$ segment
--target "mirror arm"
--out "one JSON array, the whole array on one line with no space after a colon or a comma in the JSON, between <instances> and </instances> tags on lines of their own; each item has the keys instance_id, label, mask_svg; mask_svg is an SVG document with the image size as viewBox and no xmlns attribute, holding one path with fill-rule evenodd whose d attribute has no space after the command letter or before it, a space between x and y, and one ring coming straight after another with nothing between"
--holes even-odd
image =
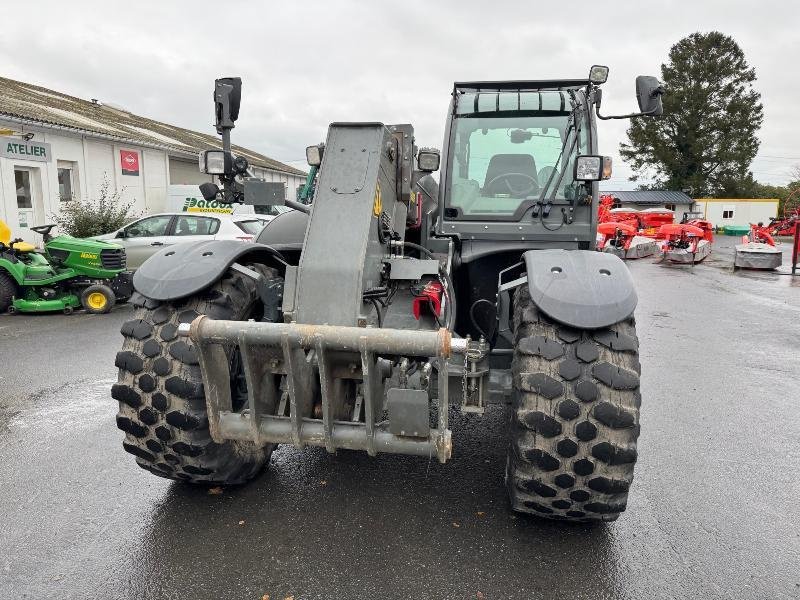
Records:
<instances>
[{"instance_id":1,"label":"mirror arm","mask_svg":"<svg viewBox=\"0 0 800 600\"><path fill-rule=\"evenodd\" d=\"M656 112L656 109L646 112L634 113L623 115L618 115L604 116L600 114L600 107L595 104L595 109L596 115L599 119L603 120L622 119L626 119L633 118L650 115Z\"/></svg>"}]
</instances>

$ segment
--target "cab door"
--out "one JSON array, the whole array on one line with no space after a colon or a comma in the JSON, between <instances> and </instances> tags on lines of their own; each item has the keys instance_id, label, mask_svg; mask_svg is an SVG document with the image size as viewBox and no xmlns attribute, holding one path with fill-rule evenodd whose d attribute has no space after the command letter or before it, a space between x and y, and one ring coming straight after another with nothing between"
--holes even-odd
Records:
<instances>
[{"instance_id":1,"label":"cab door","mask_svg":"<svg viewBox=\"0 0 800 600\"><path fill-rule=\"evenodd\" d=\"M136 269L148 258L169 243L168 232L174 217L170 215L156 215L138 220L124 227L114 242L119 243L125 247L127 260L127 268Z\"/></svg>"}]
</instances>

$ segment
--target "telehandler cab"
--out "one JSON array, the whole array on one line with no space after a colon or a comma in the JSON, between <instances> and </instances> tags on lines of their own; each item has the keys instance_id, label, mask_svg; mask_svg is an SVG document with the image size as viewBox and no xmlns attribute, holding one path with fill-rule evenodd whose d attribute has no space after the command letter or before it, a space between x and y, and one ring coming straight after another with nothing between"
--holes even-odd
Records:
<instances>
[{"instance_id":1,"label":"telehandler cab","mask_svg":"<svg viewBox=\"0 0 800 600\"><path fill-rule=\"evenodd\" d=\"M217 176L222 185L203 184L204 197L260 205L281 202L297 209L275 217L254 244L219 241L172 247L152 257L134 274L136 316L122 327L124 342L116 360L120 377L111 394L119 401L118 425L125 433L124 447L143 468L164 477L204 484L238 484L258 474L278 443L382 453L408 454L446 461L452 453L449 407L481 414L491 402L512 404L506 479L513 509L545 517L577 521L614 520L625 508L636 456L640 407L638 345L633 314L638 299L627 266L615 255L594 252L599 180L610 175L610 160L598 153L595 118L600 116L601 89L609 69L595 65L586 79L454 83L442 151L416 147L411 124L331 123L325 143L307 148L308 163L318 169L311 206L286 199L282 186L250 177L247 161L230 153L230 133L238 116L241 79L218 79L214 91L217 127L224 149L200 154L201 170ZM638 77L638 115L661 115L661 86L653 77ZM429 175L443 165L439 186Z\"/></svg>"}]
</instances>

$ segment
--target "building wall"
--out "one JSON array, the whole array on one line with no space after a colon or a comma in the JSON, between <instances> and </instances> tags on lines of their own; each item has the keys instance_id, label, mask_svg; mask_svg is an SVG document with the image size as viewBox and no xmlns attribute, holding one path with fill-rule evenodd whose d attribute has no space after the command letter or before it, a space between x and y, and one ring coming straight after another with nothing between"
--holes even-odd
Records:
<instances>
[{"instance_id":1,"label":"building wall","mask_svg":"<svg viewBox=\"0 0 800 600\"><path fill-rule=\"evenodd\" d=\"M212 176L206 174L201 172L197 160L191 161L174 157L169 157L170 185L198 185L212 181Z\"/></svg>"},{"instance_id":2,"label":"building wall","mask_svg":"<svg viewBox=\"0 0 800 600\"><path fill-rule=\"evenodd\" d=\"M60 211L62 204L59 194L58 169L63 168L71 169L72 195L84 198L97 198L104 181L108 181L109 192L119 191L121 200L132 203L134 212L140 213L163 210L166 204L168 181L168 168L166 151L119 144L76 133L46 128L34 128L26 126L25 131L33 134L32 142L51 144L51 154L47 163L0 157L0 216L10 227L14 235L32 243L41 244L41 236L30 231L28 227L51 222L52 216ZM33 209L18 209L15 170L27 170L30 174ZM120 150L136 151L139 156L139 176L123 175L120 159ZM19 124L0 121L0 129L19 131ZM18 135L6 135L20 141Z\"/></svg>"},{"instance_id":3,"label":"building wall","mask_svg":"<svg viewBox=\"0 0 800 600\"><path fill-rule=\"evenodd\" d=\"M775 199L696 199L697 211L704 213L706 220L710 221L715 227L730 225L746 226L750 224L759 222L768 223L770 218L777 216L778 205L779 201Z\"/></svg>"}]
</instances>

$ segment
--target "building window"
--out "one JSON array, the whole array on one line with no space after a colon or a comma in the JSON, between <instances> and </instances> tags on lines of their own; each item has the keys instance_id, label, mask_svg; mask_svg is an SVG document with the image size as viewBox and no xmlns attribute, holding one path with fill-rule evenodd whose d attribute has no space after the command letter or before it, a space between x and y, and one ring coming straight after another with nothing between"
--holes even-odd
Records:
<instances>
[{"instance_id":1,"label":"building window","mask_svg":"<svg viewBox=\"0 0 800 600\"><path fill-rule=\"evenodd\" d=\"M722 217L724 219L733 219L734 217L734 208L731 206L725 206L724 208L723 206Z\"/></svg>"},{"instance_id":2,"label":"building window","mask_svg":"<svg viewBox=\"0 0 800 600\"><path fill-rule=\"evenodd\" d=\"M73 199L73 183L72 168L58 168L58 175L59 197L60 201L69 201Z\"/></svg>"},{"instance_id":3,"label":"building window","mask_svg":"<svg viewBox=\"0 0 800 600\"><path fill-rule=\"evenodd\" d=\"M676 210L676 205L673 203L666 203L665 206L665 208L669 210L674 211Z\"/></svg>"},{"instance_id":4,"label":"building window","mask_svg":"<svg viewBox=\"0 0 800 600\"><path fill-rule=\"evenodd\" d=\"M15 182L18 208L28 209L32 208L32 200L30 176L30 172L23 170L15 170Z\"/></svg>"}]
</instances>

